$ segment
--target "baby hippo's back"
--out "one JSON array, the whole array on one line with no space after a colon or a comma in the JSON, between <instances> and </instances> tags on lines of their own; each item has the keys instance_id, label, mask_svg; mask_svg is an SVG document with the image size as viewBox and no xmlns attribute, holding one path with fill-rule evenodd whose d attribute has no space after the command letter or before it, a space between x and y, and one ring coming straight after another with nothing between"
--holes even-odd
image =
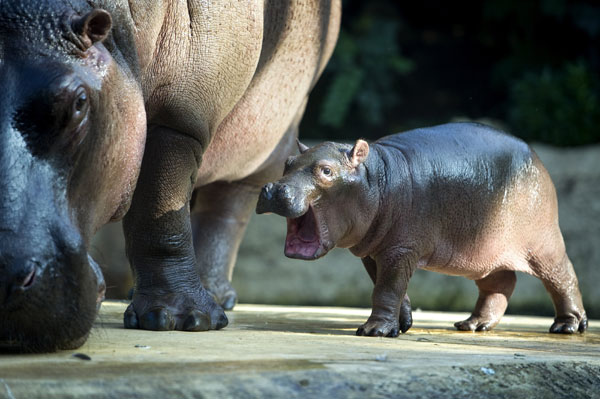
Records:
<instances>
[{"instance_id":1,"label":"baby hippo's back","mask_svg":"<svg viewBox=\"0 0 600 399\"><path fill-rule=\"evenodd\" d=\"M484 125L471 123L452 123L385 137L373 144L385 165L388 184L387 196L391 198L403 198L400 205L390 201L402 218L393 235L399 242L409 242L418 246L423 256L419 262L419 267L447 274L459 275L478 280L498 270L516 270L538 275L542 268L552 268L565 254L564 244L558 225L557 201L554 187L546 170L533 150L521 140ZM400 179L395 173L410 177Z\"/></svg>"}]
</instances>

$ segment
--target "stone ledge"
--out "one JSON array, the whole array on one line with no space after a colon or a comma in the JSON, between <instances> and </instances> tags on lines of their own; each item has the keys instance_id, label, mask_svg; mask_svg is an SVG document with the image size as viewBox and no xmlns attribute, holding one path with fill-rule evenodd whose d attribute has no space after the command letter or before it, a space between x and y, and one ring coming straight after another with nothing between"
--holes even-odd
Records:
<instances>
[{"instance_id":1,"label":"stone ledge","mask_svg":"<svg viewBox=\"0 0 600 399\"><path fill-rule=\"evenodd\" d=\"M233 397L237 398L300 397L378 398L395 397L420 398L444 396L462 396L494 398L511 397L591 397L600 391L600 321L591 321L588 333L569 336L547 334L552 319L540 317L506 316L495 331L482 333L457 332L451 324L468 316L460 313L415 312L413 328L397 339L357 337L353 332L369 315L369 309L248 305L238 305L235 311L229 312L230 324L225 330L200 333L170 332L152 332L123 329L121 319L126 303L107 300L86 344L77 350L45 355L0 355L0 398L164 398ZM73 353L83 353L92 359L87 361L74 357Z\"/></svg>"}]
</instances>

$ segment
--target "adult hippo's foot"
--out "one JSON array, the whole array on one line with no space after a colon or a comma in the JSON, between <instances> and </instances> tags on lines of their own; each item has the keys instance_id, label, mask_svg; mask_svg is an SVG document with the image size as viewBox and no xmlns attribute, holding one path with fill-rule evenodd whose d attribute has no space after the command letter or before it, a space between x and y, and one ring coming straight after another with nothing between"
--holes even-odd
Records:
<instances>
[{"instance_id":1,"label":"adult hippo's foot","mask_svg":"<svg viewBox=\"0 0 600 399\"><path fill-rule=\"evenodd\" d=\"M215 302L219 304L222 308L226 310L232 310L237 303L237 294L231 284L228 280L222 280L202 279L203 284L208 292L212 297Z\"/></svg>"},{"instance_id":2,"label":"adult hippo's foot","mask_svg":"<svg viewBox=\"0 0 600 399\"><path fill-rule=\"evenodd\" d=\"M177 293L158 296L151 292L145 293L136 291L133 300L124 314L124 328L138 328L157 331L172 330L195 331L218 330L228 325L228 320L222 308L214 302L206 290L201 287L198 291L185 295Z\"/></svg>"}]
</instances>

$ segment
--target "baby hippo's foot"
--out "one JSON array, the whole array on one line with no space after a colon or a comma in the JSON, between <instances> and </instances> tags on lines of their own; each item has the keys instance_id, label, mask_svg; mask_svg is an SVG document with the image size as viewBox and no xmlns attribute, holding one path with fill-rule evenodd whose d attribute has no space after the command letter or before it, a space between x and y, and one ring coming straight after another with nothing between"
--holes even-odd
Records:
<instances>
[{"instance_id":1,"label":"baby hippo's foot","mask_svg":"<svg viewBox=\"0 0 600 399\"><path fill-rule=\"evenodd\" d=\"M550 328L549 333L558 333L571 334L577 332L583 333L587 330L588 324L588 320L585 314L578 320L575 316L565 317L556 317L554 322Z\"/></svg>"},{"instance_id":2,"label":"baby hippo's foot","mask_svg":"<svg viewBox=\"0 0 600 399\"><path fill-rule=\"evenodd\" d=\"M413 321L412 316L412 310L410 301L408 295L405 296L401 304L400 311L399 324L400 330L403 334L410 329L412 325Z\"/></svg>"},{"instance_id":3,"label":"baby hippo's foot","mask_svg":"<svg viewBox=\"0 0 600 399\"><path fill-rule=\"evenodd\" d=\"M215 302L221 305L225 310L232 310L237 303L237 296L236 292L228 280L224 279L215 279L209 278L207 279L203 279L203 285L212 296Z\"/></svg>"},{"instance_id":4,"label":"baby hippo's foot","mask_svg":"<svg viewBox=\"0 0 600 399\"><path fill-rule=\"evenodd\" d=\"M214 302L209 293L204 288L200 288L191 292L165 294L136 289L131 303L124 313L124 322L125 328L136 328L148 330L163 330L204 331L213 329L218 330L228 325L228 320L222 308Z\"/></svg>"},{"instance_id":5,"label":"baby hippo's foot","mask_svg":"<svg viewBox=\"0 0 600 399\"><path fill-rule=\"evenodd\" d=\"M356 335L360 336L364 336L397 337L399 334L399 325L398 320L386 320L377 318L369 317L366 323L359 327L357 331L356 330Z\"/></svg>"},{"instance_id":6,"label":"baby hippo's foot","mask_svg":"<svg viewBox=\"0 0 600 399\"><path fill-rule=\"evenodd\" d=\"M454 325L458 330L465 331L488 331L492 329L498 324L499 320L489 319L490 318L479 317L471 315L468 319L461 321L455 323Z\"/></svg>"}]
</instances>

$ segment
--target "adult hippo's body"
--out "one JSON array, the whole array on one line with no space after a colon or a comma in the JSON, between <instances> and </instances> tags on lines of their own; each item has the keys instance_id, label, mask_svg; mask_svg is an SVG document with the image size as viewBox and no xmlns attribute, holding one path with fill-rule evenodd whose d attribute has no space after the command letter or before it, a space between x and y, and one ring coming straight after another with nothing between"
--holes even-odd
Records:
<instances>
[{"instance_id":1,"label":"adult hippo's body","mask_svg":"<svg viewBox=\"0 0 600 399\"><path fill-rule=\"evenodd\" d=\"M103 224L123 218L128 254L136 282L133 299L124 316L125 327L158 330L218 330L228 323L221 306L232 308L237 298L229 282L238 246L261 185L280 176L284 159L291 153L307 97L331 54L339 30L340 3L334 0L263 1L97 0L1 0L0 5L0 243L0 346L18 350L48 351L79 346L85 341L105 290L101 273L87 252L90 239Z\"/></svg>"}]
</instances>

